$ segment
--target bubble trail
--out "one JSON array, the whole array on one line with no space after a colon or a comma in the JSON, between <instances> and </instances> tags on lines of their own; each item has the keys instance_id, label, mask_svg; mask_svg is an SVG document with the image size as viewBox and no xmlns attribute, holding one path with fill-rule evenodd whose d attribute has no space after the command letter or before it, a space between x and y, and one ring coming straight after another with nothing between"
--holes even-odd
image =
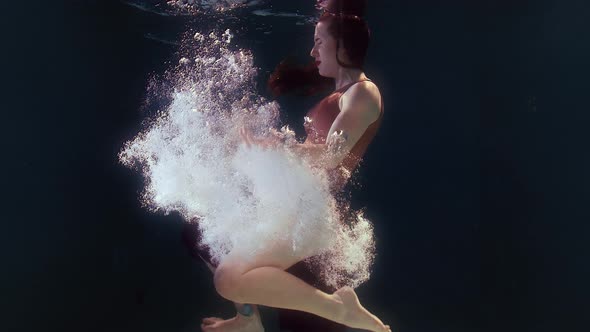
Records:
<instances>
[{"instance_id":1,"label":"bubble trail","mask_svg":"<svg viewBox=\"0 0 590 332\"><path fill-rule=\"evenodd\" d=\"M374 258L375 244L372 224L360 213L354 213L354 220L345 222L343 216L347 215L329 191L329 181L325 170L313 166L295 154L290 146L298 142L294 132L279 122L280 109L278 103L268 101L258 95L254 89L256 73L251 52L241 49L231 50L232 32L188 33L181 43L177 63L159 77L154 77L148 85L148 103L169 100L164 110L145 120L141 131L123 146L118 156L121 164L139 170L146 181L140 202L152 212L178 212L188 222L197 222L202 235L201 245L209 251L213 260L218 264L232 251L248 259L260 251L269 250L278 241L289 244L295 254L308 257L304 262L321 270L321 278L336 289L345 285L356 287L368 279ZM285 144L274 149L264 149L257 146L248 147L240 140L239 127L248 126L256 136L281 135L285 138Z\"/></svg>"}]
</instances>

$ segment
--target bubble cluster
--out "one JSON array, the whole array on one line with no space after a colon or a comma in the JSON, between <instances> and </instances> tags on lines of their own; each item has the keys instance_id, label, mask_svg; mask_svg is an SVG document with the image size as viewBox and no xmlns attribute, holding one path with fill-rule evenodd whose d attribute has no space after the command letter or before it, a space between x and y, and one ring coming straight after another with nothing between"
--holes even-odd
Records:
<instances>
[{"instance_id":1,"label":"bubble cluster","mask_svg":"<svg viewBox=\"0 0 590 332\"><path fill-rule=\"evenodd\" d=\"M210 10L222 12L236 8L247 6L251 6L259 4L262 1L254 0L173 0L165 2L170 6L179 10L194 12L198 12L204 10Z\"/></svg>"},{"instance_id":2,"label":"bubble cluster","mask_svg":"<svg viewBox=\"0 0 590 332\"><path fill-rule=\"evenodd\" d=\"M125 144L119 154L120 162L141 172L145 180L141 201L145 207L154 212L178 212L188 222L197 222L202 234L201 246L210 251L213 260L219 263L230 254L249 260L264 250L272 250L277 243L287 244L294 254L305 258L310 265L317 264L324 282L335 287L346 285L355 287L368 279L374 255L374 235L370 222L360 214L356 214L356 220L342 220L346 214L330 192L329 178L325 170L311 165L291 148L298 140L293 131L280 122L280 109L278 104L264 99L255 92L256 69L253 64L253 56L248 50L231 48L232 32L188 33L183 41L175 64L160 77L156 77L149 83L148 100L152 103L164 101L163 110L145 120L142 131ZM279 136L284 144L272 149L245 145L238 132L241 127L248 127L256 137Z\"/></svg>"}]
</instances>

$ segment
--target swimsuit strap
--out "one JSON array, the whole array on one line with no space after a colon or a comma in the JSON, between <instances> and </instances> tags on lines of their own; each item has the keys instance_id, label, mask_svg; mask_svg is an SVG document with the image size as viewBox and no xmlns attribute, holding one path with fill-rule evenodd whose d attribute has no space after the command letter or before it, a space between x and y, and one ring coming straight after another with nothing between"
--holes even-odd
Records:
<instances>
[{"instance_id":1,"label":"swimsuit strap","mask_svg":"<svg viewBox=\"0 0 590 332\"><path fill-rule=\"evenodd\" d=\"M338 89L334 92L344 92L353 85L357 83L363 82L366 81L372 81L368 78L365 79L350 83L344 86L339 89Z\"/></svg>"}]
</instances>

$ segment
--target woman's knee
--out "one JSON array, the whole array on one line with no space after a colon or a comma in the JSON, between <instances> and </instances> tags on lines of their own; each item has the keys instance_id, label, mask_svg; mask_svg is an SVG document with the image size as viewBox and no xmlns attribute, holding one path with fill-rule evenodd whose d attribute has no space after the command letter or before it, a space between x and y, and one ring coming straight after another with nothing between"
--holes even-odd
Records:
<instances>
[{"instance_id":1,"label":"woman's knee","mask_svg":"<svg viewBox=\"0 0 590 332\"><path fill-rule=\"evenodd\" d=\"M215 271L214 276L214 282L215 288L218 294L226 299L231 301L240 303L239 292L238 275L235 270L230 266L219 265Z\"/></svg>"}]
</instances>

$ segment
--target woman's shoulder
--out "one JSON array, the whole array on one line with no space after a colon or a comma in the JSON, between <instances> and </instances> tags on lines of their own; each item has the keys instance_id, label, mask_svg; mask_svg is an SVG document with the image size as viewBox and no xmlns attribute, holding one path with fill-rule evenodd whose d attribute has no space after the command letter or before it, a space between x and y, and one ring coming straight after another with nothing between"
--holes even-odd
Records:
<instances>
[{"instance_id":1,"label":"woman's shoulder","mask_svg":"<svg viewBox=\"0 0 590 332\"><path fill-rule=\"evenodd\" d=\"M365 104L373 104L381 108L381 94L379 89L377 85L373 82L369 80L365 80L352 85L346 92L342 94L341 102L354 104L358 103Z\"/></svg>"}]
</instances>

